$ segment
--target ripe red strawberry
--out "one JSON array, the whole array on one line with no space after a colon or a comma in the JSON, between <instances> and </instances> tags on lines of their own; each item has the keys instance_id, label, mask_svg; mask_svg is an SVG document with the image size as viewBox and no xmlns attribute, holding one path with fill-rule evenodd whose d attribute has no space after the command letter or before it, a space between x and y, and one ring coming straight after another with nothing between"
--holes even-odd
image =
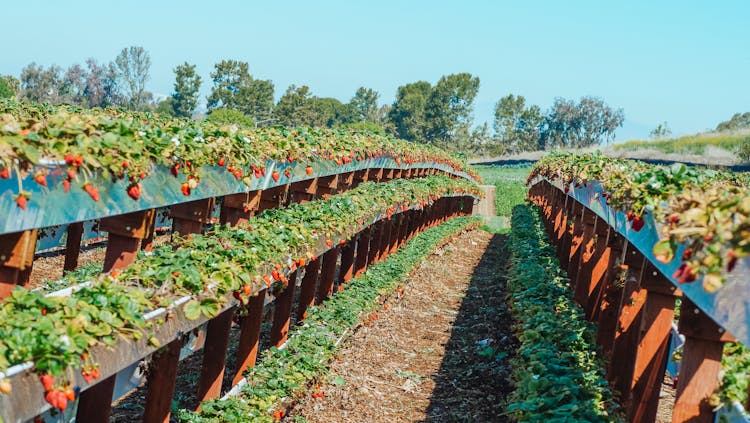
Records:
<instances>
[{"instance_id":1,"label":"ripe red strawberry","mask_svg":"<svg viewBox=\"0 0 750 423\"><path fill-rule=\"evenodd\" d=\"M241 169L235 169L233 173L234 176L236 180L242 179L243 173Z\"/></svg>"},{"instance_id":2,"label":"ripe red strawberry","mask_svg":"<svg viewBox=\"0 0 750 423\"><path fill-rule=\"evenodd\" d=\"M275 280L281 280L281 278L280 274L278 270L273 270L271 274L272 278Z\"/></svg>"},{"instance_id":3,"label":"ripe red strawberry","mask_svg":"<svg viewBox=\"0 0 750 423\"><path fill-rule=\"evenodd\" d=\"M637 232L641 230L645 224L643 219L639 216L635 216L632 221L632 226L633 230Z\"/></svg>"},{"instance_id":4,"label":"ripe red strawberry","mask_svg":"<svg viewBox=\"0 0 750 423\"><path fill-rule=\"evenodd\" d=\"M326 240L326 244L328 247L332 247L333 243L334 242L330 239L328 239Z\"/></svg>"},{"instance_id":5,"label":"ripe red strawberry","mask_svg":"<svg viewBox=\"0 0 750 423\"><path fill-rule=\"evenodd\" d=\"M76 172L75 168L68 168L67 171L67 176L69 180L72 180L76 178L77 176L77 170Z\"/></svg>"},{"instance_id":6,"label":"ripe red strawberry","mask_svg":"<svg viewBox=\"0 0 750 423\"><path fill-rule=\"evenodd\" d=\"M98 202L100 198L99 195L98 189L95 187L90 183L86 183L83 188L91 197L93 200Z\"/></svg>"},{"instance_id":7,"label":"ripe red strawberry","mask_svg":"<svg viewBox=\"0 0 750 423\"><path fill-rule=\"evenodd\" d=\"M280 174L276 171L274 170L271 175L272 179L276 182L278 182L280 178Z\"/></svg>"},{"instance_id":8,"label":"ripe red strawberry","mask_svg":"<svg viewBox=\"0 0 750 423\"><path fill-rule=\"evenodd\" d=\"M267 287L270 287L271 285L271 280L269 276L268 275L264 275L262 278L265 282Z\"/></svg>"},{"instance_id":9,"label":"ripe red strawberry","mask_svg":"<svg viewBox=\"0 0 750 423\"><path fill-rule=\"evenodd\" d=\"M313 168L311 166L307 166L305 170L307 175L312 175L313 171Z\"/></svg>"},{"instance_id":10,"label":"ripe red strawberry","mask_svg":"<svg viewBox=\"0 0 750 423\"><path fill-rule=\"evenodd\" d=\"M675 224L679 223L680 219L679 220L679 215L675 214L671 214L668 218L668 223L673 224Z\"/></svg>"},{"instance_id":11,"label":"ripe red strawberry","mask_svg":"<svg viewBox=\"0 0 750 423\"><path fill-rule=\"evenodd\" d=\"M34 179L39 185L47 187L47 182L46 177L43 173L38 173L34 175Z\"/></svg>"},{"instance_id":12,"label":"ripe red strawberry","mask_svg":"<svg viewBox=\"0 0 750 423\"><path fill-rule=\"evenodd\" d=\"M222 168L225 164L225 160L224 158L220 158L217 163L219 165L217 166L222 166Z\"/></svg>"},{"instance_id":13,"label":"ripe red strawberry","mask_svg":"<svg viewBox=\"0 0 750 423\"><path fill-rule=\"evenodd\" d=\"M64 193L68 193L70 188L71 183L70 182L68 179L66 179L62 181L64 192Z\"/></svg>"},{"instance_id":14,"label":"ripe red strawberry","mask_svg":"<svg viewBox=\"0 0 750 423\"><path fill-rule=\"evenodd\" d=\"M133 184L128 188L127 192L130 197L134 200L138 200L141 194L141 192L140 188L138 184Z\"/></svg>"},{"instance_id":15,"label":"ripe red strawberry","mask_svg":"<svg viewBox=\"0 0 750 423\"><path fill-rule=\"evenodd\" d=\"M65 163L68 165L72 165L74 162L75 158L72 154L68 153L64 156Z\"/></svg>"},{"instance_id":16,"label":"ripe red strawberry","mask_svg":"<svg viewBox=\"0 0 750 423\"><path fill-rule=\"evenodd\" d=\"M50 391L54 385L55 377L49 374L45 374L40 377L41 381L45 390L46 391Z\"/></svg>"},{"instance_id":17,"label":"ripe red strawberry","mask_svg":"<svg viewBox=\"0 0 750 423\"><path fill-rule=\"evenodd\" d=\"M181 188L182 194L185 196L189 196L190 194L190 188L188 184L186 183L182 183Z\"/></svg>"},{"instance_id":18,"label":"ripe red strawberry","mask_svg":"<svg viewBox=\"0 0 750 423\"><path fill-rule=\"evenodd\" d=\"M75 399L75 391L71 388L73 387L68 387L65 391L64 393L66 397L69 401L74 401Z\"/></svg>"},{"instance_id":19,"label":"ripe red strawberry","mask_svg":"<svg viewBox=\"0 0 750 423\"><path fill-rule=\"evenodd\" d=\"M27 199L26 195L21 193L16 196L16 202L18 206L19 207L23 210L26 210L27 204Z\"/></svg>"},{"instance_id":20,"label":"ripe red strawberry","mask_svg":"<svg viewBox=\"0 0 750 423\"><path fill-rule=\"evenodd\" d=\"M10 170L7 168L2 168L4 169L0 170L0 178L5 179L9 179L10 177Z\"/></svg>"},{"instance_id":21,"label":"ripe red strawberry","mask_svg":"<svg viewBox=\"0 0 750 423\"><path fill-rule=\"evenodd\" d=\"M634 219L635 215L633 211L632 210L628 210L626 215L627 221L632 221Z\"/></svg>"},{"instance_id":22,"label":"ripe red strawberry","mask_svg":"<svg viewBox=\"0 0 750 423\"><path fill-rule=\"evenodd\" d=\"M129 163L128 162L124 160L122 163L122 165L123 169L127 169L129 167Z\"/></svg>"},{"instance_id":23,"label":"ripe red strawberry","mask_svg":"<svg viewBox=\"0 0 750 423\"><path fill-rule=\"evenodd\" d=\"M235 299L240 300L241 300L240 291L233 291L233 293L232 294Z\"/></svg>"},{"instance_id":24,"label":"ripe red strawberry","mask_svg":"<svg viewBox=\"0 0 750 423\"><path fill-rule=\"evenodd\" d=\"M243 286L243 291L246 295L250 295L252 292L252 287L248 284L247 284Z\"/></svg>"},{"instance_id":25,"label":"ripe red strawberry","mask_svg":"<svg viewBox=\"0 0 750 423\"><path fill-rule=\"evenodd\" d=\"M284 171L284 175L288 178L292 177L291 176L291 173L289 169L287 169Z\"/></svg>"},{"instance_id":26,"label":"ripe red strawberry","mask_svg":"<svg viewBox=\"0 0 750 423\"><path fill-rule=\"evenodd\" d=\"M76 155L73 159L72 164L78 167L82 166L83 162L84 162L83 157L82 155Z\"/></svg>"},{"instance_id":27,"label":"ripe red strawberry","mask_svg":"<svg viewBox=\"0 0 750 423\"><path fill-rule=\"evenodd\" d=\"M181 164L177 163L171 168L171 172L174 177L177 177L179 172L180 166L180 165Z\"/></svg>"}]
</instances>

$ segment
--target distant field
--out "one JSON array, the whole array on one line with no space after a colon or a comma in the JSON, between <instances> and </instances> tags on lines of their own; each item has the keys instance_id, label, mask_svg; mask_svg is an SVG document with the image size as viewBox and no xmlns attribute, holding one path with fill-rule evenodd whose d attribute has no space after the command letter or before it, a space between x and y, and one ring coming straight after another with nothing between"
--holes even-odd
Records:
<instances>
[{"instance_id":1,"label":"distant field","mask_svg":"<svg viewBox=\"0 0 750 423\"><path fill-rule=\"evenodd\" d=\"M651 140L635 140L611 146L613 149L621 151L633 151L646 149L659 151L670 154L693 154L700 155L704 154L709 147L720 148L735 153L739 152L740 148L750 146L750 131L746 130L741 132L706 133L674 138Z\"/></svg>"},{"instance_id":2,"label":"distant field","mask_svg":"<svg viewBox=\"0 0 750 423\"><path fill-rule=\"evenodd\" d=\"M497 218L490 220L487 225L487 229L493 232L507 232L509 229L509 220L512 213L513 207L524 202L527 194L527 189L525 182L530 170L530 164L522 165L497 166L477 165L473 166L482 179L484 184L489 185L495 185L496 189L496 200L495 202Z\"/></svg>"}]
</instances>

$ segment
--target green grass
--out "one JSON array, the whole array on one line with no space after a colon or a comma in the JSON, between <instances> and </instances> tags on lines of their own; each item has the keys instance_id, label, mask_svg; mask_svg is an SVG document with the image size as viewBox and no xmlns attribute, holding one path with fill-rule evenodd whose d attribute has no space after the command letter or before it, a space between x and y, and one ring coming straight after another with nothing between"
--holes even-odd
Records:
<instances>
[{"instance_id":1,"label":"green grass","mask_svg":"<svg viewBox=\"0 0 750 423\"><path fill-rule=\"evenodd\" d=\"M618 150L632 151L644 149L652 149L664 152L664 153L703 154L707 146L712 146L724 149L728 151L742 153L742 150L747 150L750 143L750 132L746 131L740 131L738 132L718 132L704 133L674 138L651 140L635 140L615 145L614 148Z\"/></svg>"},{"instance_id":2,"label":"green grass","mask_svg":"<svg viewBox=\"0 0 750 423\"><path fill-rule=\"evenodd\" d=\"M509 219L515 206L524 203L527 193L527 189L525 182L530 170L530 166L484 166L478 165L473 167L483 180L484 184L496 186L496 199L495 203L497 219L491 219L485 224L484 229L494 233L506 233L510 228Z\"/></svg>"}]
</instances>

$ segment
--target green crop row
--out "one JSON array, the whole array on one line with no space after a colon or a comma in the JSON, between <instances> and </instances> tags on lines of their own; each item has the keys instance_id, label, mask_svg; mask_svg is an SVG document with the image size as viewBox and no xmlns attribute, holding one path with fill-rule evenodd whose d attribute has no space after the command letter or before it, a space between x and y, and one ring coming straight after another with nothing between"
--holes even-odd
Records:
<instances>
[{"instance_id":1,"label":"green crop row","mask_svg":"<svg viewBox=\"0 0 750 423\"><path fill-rule=\"evenodd\" d=\"M603 374L602 365L594 341L595 330L592 324L584 320L582 309L573 301L568 281L557 262L554 249L548 242L538 214L527 206L517 206L514 211L509 247L511 254L508 288L512 314L515 320L514 329L520 343L519 349L512 361L512 376L515 388L508 398L507 414L517 421L532 422L561 422L566 421L607 422L620 421L613 395Z\"/></svg>"}]
</instances>

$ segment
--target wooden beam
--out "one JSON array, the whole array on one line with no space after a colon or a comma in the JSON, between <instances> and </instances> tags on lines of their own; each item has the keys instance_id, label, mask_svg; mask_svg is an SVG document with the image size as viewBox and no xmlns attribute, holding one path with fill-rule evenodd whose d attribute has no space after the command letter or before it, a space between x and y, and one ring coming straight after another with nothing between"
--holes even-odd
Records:
<instances>
[{"instance_id":1,"label":"wooden beam","mask_svg":"<svg viewBox=\"0 0 750 423\"><path fill-rule=\"evenodd\" d=\"M207 326L197 398L199 403L216 398L221 394L221 389L226 366L226 360L232 321L235 312L235 308L229 308L209 321Z\"/></svg>"},{"instance_id":2,"label":"wooden beam","mask_svg":"<svg viewBox=\"0 0 750 423\"><path fill-rule=\"evenodd\" d=\"M0 235L0 298L4 298L8 296L16 286L23 286L28 282L29 270L33 266L34 255L37 239L37 229L26 231Z\"/></svg>"},{"instance_id":3,"label":"wooden beam","mask_svg":"<svg viewBox=\"0 0 750 423\"><path fill-rule=\"evenodd\" d=\"M281 293L276 296L272 327L270 334L270 341L273 346L279 347L286 342L291 321L291 313L293 302L297 275L297 271L293 271L290 275L286 286Z\"/></svg>"},{"instance_id":4,"label":"wooden beam","mask_svg":"<svg viewBox=\"0 0 750 423\"><path fill-rule=\"evenodd\" d=\"M182 339L178 339L171 342L166 346L156 352L152 358L147 380L147 390L144 415L143 420L146 423L169 423L173 397L175 388L180 351L183 344Z\"/></svg>"},{"instance_id":5,"label":"wooden beam","mask_svg":"<svg viewBox=\"0 0 750 423\"><path fill-rule=\"evenodd\" d=\"M315 304L320 304L327 299L333 294L333 288L334 280L339 253L339 247L334 247L324 253L321 259L322 260L321 265L320 280L317 290Z\"/></svg>"},{"instance_id":6,"label":"wooden beam","mask_svg":"<svg viewBox=\"0 0 750 423\"><path fill-rule=\"evenodd\" d=\"M237 353L237 367L233 379L232 386L237 385L243 378L244 371L254 366L256 362L262 322L264 305L266 296L266 289L256 295L250 298L248 304L245 306L247 314L241 318L239 323L240 329L240 335Z\"/></svg>"}]
</instances>

